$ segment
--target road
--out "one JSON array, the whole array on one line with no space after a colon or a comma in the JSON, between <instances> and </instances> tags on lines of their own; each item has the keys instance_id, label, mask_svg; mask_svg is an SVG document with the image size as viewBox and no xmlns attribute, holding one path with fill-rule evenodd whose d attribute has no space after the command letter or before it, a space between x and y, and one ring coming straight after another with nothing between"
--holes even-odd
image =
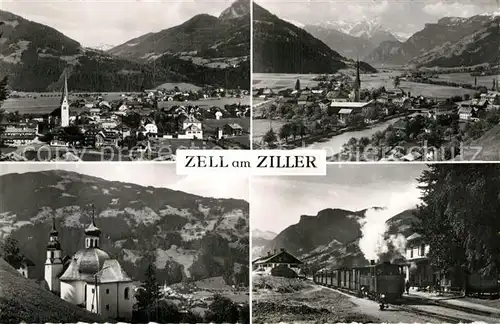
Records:
<instances>
[{"instance_id":1,"label":"road","mask_svg":"<svg viewBox=\"0 0 500 324\"><path fill-rule=\"evenodd\" d=\"M499 323L500 321L498 318L490 317L468 313L435 305L430 305L419 302L408 302L403 305L394 306L390 305L388 309L380 312L378 303L368 299L358 298L335 289L325 287L325 289L330 289L334 291L348 296L352 302L356 305L360 313L372 316L377 317L384 322L401 322L412 323L417 322L424 323L442 323L443 321L450 322L470 322L479 321L489 323Z\"/></svg>"}]
</instances>

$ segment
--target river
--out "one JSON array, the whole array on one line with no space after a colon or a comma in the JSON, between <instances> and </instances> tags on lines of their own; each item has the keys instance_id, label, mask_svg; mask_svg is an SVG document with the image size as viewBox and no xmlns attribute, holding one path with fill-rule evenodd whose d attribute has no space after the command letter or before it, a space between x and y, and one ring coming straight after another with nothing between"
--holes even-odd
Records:
<instances>
[{"instance_id":1,"label":"river","mask_svg":"<svg viewBox=\"0 0 500 324\"><path fill-rule=\"evenodd\" d=\"M383 131L390 125L394 124L399 118L395 118L390 120L389 120L360 131L352 131L343 133L339 135L323 139L318 142L312 143L303 147L300 146L295 149L324 149L329 157L341 152L342 146L352 137L358 138L365 137L369 138L378 131ZM269 128L269 121L267 120L258 119L253 121L253 141L256 142L261 140L261 138ZM278 132L279 126L284 121L273 121L273 129Z\"/></svg>"}]
</instances>

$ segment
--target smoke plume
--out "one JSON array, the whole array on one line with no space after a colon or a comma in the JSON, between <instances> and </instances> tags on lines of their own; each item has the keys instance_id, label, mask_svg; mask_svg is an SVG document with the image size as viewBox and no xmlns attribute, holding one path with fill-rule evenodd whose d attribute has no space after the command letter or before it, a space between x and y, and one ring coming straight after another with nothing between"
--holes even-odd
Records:
<instances>
[{"instance_id":1,"label":"smoke plume","mask_svg":"<svg viewBox=\"0 0 500 324\"><path fill-rule=\"evenodd\" d=\"M395 250L404 256L406 241L405 237L401 234L385 236L388 229L387 220L404 211L415 207L419 202L420 193L418 188L413 183L407 190L401 191L393 194L384 209L370 209L366 211L365 216L359 220L361 227L362 236L358 244L360 249L367 260L372 260L379 261L381 255L389 252Z\"/></svg>"}]
</instances>

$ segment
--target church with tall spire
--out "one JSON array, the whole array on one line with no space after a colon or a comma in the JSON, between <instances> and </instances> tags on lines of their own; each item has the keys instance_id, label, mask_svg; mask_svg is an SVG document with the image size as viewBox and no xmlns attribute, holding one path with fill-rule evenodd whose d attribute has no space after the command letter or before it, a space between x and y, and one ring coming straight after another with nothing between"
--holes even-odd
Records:
<instances>
[{"instance_id":1,"label":"church with tall spire","mask_svg":"<svg viewBox=\"0 0 500 324\"><path fill-rule=\"evenodd\" d=\"M94 208L93 208L91 223L84 231L84 247L76 253L66 263L62 258L62 247L59 241L59 233L55 225L55 219L53 219L52 229L49 234L49 241L47 245L47 260L45 264L45 272L44 276L50 290L67 302L80 306L105 318L110 319L131 320L134 301L133 290L133 282L121 266L118 260L112 258L104 251L100 249L101 230L96 225Z\"/></svg>"},{"instance_id":2,"label":"church with tall spire","mask_svg":"<svg viewBox=\"0 0 500 324\"><path fill-rule=\"evenodd\" d=\"M356 102L360 102L360 91L361 87L360 72L360 64L359 59L358 57L356 64L356 78L353 85L353 101Z\"/></svg>"},{"instance_id":3,"label":"church with tall spire","mask_svg":"<svg viewBox=\"0 0 500 324\"><path fill-rule=\"evenodd\" d=\"M67 74L68 73L64 72L64 83L62 91L61 99L60 103L61 115L61 127L65 127L69 126L69 108L70 110L69 103L69 98L67 80Z\"/></svg>"}]
</instances>

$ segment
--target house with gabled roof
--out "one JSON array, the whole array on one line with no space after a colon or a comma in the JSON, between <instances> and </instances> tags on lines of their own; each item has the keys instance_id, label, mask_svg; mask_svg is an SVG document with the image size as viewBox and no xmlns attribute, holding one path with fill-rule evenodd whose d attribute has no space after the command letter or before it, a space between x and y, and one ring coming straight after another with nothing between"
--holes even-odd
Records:
<instances>
[{"instance_id":1,"label":"house with gabled roof","mask_svg":"<svg viewBox=\"0 0 500 324\"><path fill-rule=\"evenodd\" d=\"M280 266L284 266L290 268L298 273L303 262L289 252L282 248L277 252L275 249L273 252L269 251L266 255L256 259L252 262L253 270L263 270L266 272L270 272L274 268Z\"/></svg>"}]
</instances>

